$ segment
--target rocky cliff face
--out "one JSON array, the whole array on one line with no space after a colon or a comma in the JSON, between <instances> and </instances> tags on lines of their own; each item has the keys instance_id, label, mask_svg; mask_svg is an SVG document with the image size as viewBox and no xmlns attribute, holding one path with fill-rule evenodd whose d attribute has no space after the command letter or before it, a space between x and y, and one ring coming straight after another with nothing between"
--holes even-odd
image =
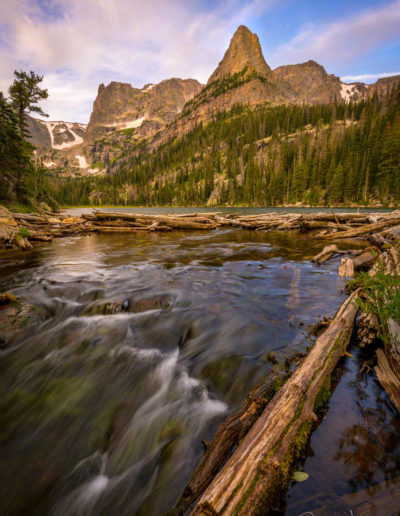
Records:
<instances>
[{"instance_id":1,"label":"rocky cliff face","mask_svg":"<svg viewBox=\"0 0 400 516\"><path fill-rule=\"evenodd\" d=\"M289 85L273 74L266 62L257 36L244 26L240 26L236 31L222 60L210 77L205 88L204 88L184 106L182 112L176 119L172 125L156 137L156 143L167 141L169 138L189 131L201 122L206 123L212 119L218 111L229 110L236 104L246 104L250 106L266 103L276 104L281 103L294 99L295 94Z\"/></svg>"},{"instance_id":2,"label":"rocky cliff face","mask_svg":"<svg viewBox=\"0 0 400 516\"><path fill-rule=\"evenodd\" d=\"M95 101L85 137L86 141L93 141L101 136L123 129L134 129L137 138L148 137L173 120L181 111L186 102L200 92L202 86L198 81L191 79L184 80L173 78L154 85L149 84L142 89L133 88L130 84L112 82L106 87L101 84Z\"/></svg>"},{"instance_id":3,"label":"rocky cliff face","mask_svg":"<svg viewBox=\"0 0 400 516\"><path fill-rule=\"evenodd\" d=\"M208 81L209 84L226 76L235 74L245 69L253 71L262 76L268 76L271 71L264 58L258 36L250 31L246 26L239 26L232 38L229 46L222 60L215 71L213 72Z\"/></svg>"},{"instance_id":4,"label":"rocky cliff face","mask_svg":"<svg viewBox=\"0 0 400 516\"><path fill-rule=\"evenodd\" d=\"M290 92L291 99L297 102L316 103L326 103L333 102L336 98L340 98L341 84L340 78L327 73L324 68L313 60L308 61L300 64L283 66L276 68L273 72L274 78L287 84L287 92Z\"/></svg>"},{"instance_id":5,"label":"rocky cliff face","mask_svg":"<svg viewBox=\"0 0 400 516\"><path fill-rule=\"evenodd\" d=\"M272 70L265 61L258 37L244 26L240 26L233 36L224 57L210 77L205 88L186 104L182 112L168 128L157 135L154 141L155 145L166 142L170 138L188 132L200 123L206 123L213 119L216 113L223 110L229 110L236 104L246 104L250 107L261 104L310 103L328 103L341 100L348 101L352 100L356 101L376 93L380 96L388 94L400 81L399 76L378 80L374 85L366 85L362 83L345 84L341 82L340 78L328 73L321 65L312 60L299 64L282 66Z\"/></svg>"},{"instance_id":6,"label":"rocky cliff face","mask_svg":"<svg viewBox=\"0 0 400 516\"><path fill-rule=\"evenodd\" d=\"M202 86L198 81L191 79L185 80L173 78L154 85L150 83L141 89L133 88L130 84L113 82L106 86L100 85L88 125L65 122L50 122L29 118L29 127L32 142L37 148L37 155L42 159L45 166L50 169L61 168L72 173L82 174L104 172L112 161L120 154L122 148L137 140L152 137L174 119L182 110L183 106L201 90Z\"/></svg>"},{"instance_id":7,"label":"rocky cliff face","mask_svg":"<svg viewBox=\"0 0 400 516\"><path fill-rule=\"evenodd\" d=\"M200 123L208 123L219 111L232 109L235 104L247 104L250 108L260 104L311 103L328 103L336 100L357 101L364 97L373 95L384 96L400 83L400 76L381 79L371 86L361 83L343 84L338 77L327 73L321 65L311 60L301 64L281 66L272 71L265 61L257 35L241 25L233 36L223 58L205 86L193 79L184 80L175 78L163 81L158 84L149 84L140 89L125 83L112 82L107 86L100 84L88 125L65 122L45 122L30 118L29 123L32 141L38 148L38 153L48 168L60 167L74 173L103 173L119 158L121 150L133 145L138 141L148 140L155 147L173 137L185 134Z\"/></svg>"}]
</instances>

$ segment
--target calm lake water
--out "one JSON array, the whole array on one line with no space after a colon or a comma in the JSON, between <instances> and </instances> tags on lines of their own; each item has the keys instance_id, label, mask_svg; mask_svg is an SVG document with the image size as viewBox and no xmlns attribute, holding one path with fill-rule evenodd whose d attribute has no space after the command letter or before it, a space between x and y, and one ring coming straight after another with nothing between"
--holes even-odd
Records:
<instances>
[{"instance_id":1,"label":"calm lake water","mask_svg":"<svg viewBox=\"0 0 400 516\"><path fill-rule=\"evenodd\" d=\"M100 210L105 211L148 214L173 214L194 213L219 212L225 214L238 213L244 215L250 214L271 213L275 212L283 214L286 213L316 213L320 212L331 213L330 208L276 208L254 207L242 207L238 208L232 207L123 207L105 208L101 207ZM335 208L333 212L342 213L367 213L390 212L394 209L372 208ZM66 210L69 214L77 216L86 213L92 213L92 207L80 207L78 208L67 208Z\"/></svg>"},{"instance_id":2,"label":"calm lake water","mask_svg":"<svg viewBox=\"0 0 400 516\"><path fill-rule=\"evenodd\" d=\"M210 232L172 232L165 234L97 234L55 240L22 255L10 252L0 255L0 291L9 291L38 308L41 319L38 324L13 336L0 351L1 446L0 465L0 514L67 515L160 515L172 508L203 454L202 440L210 441L222 420L238 406L261 377L272 373L268 355L274 351L280 366L297 351L304 352L310 346L309 327L324 316L333 316L344 299L345 280L337 276L337 259L320 268L309 261L324 245L300 233L263 233L227 229ZM341 478L339 487L332 481L329 494L337 497L354 489L353 476L340 473L344 466L357 469L356 460L330 456L330 479ZM393 414L379 426L391 433L396 421ZM305 487L319 478L314 471ZM296 500L296 492L290 493L290 504ZM385 415L391 408L385 397ZM300 498L310 493L298 492Z\"/></svg>"}]
</instances>

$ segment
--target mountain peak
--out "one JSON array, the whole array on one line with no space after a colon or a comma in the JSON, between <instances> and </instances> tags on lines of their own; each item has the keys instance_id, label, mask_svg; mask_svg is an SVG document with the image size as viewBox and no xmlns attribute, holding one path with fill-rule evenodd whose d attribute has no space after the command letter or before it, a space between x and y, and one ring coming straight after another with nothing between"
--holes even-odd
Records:
<instances>
[{"instance_id":1,"label":"mountain peak","mask_svg":"<svg viewBox=\"0 0 400 516\"><path fill-rule=\"evenodd\" d=\"M272 71L265 61L257 34L252 33L245 25L240 25L235 32L231 40L228 48L221 62L208 80L208 84L227 75L232 75L243 70L247 67L255 71L261 75L267 75Z\"/></svg>"}]
</instances>

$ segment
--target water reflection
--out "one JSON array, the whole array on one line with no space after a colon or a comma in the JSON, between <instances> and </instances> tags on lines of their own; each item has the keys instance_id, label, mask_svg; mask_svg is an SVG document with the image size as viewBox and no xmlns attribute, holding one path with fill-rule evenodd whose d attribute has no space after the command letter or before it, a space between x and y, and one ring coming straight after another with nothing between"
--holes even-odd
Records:
<instances>
[{"instance_id":1,"label":"water reflection","mask_svg":"<svg viewBox=\"0 0 400 516\"><path fill-rule=\"evenodd\" d=\"M336 275L337 260L319 268L308 261L323 245L301 235L226 230L208 233L183 233L124 235L95 235L57 240L24 255L23 260L11 253L2 256L9 266L0 268L0 291L10 291L38 307L41 323L14 336L4 349L0 366L0 420L2 453L0 457L0 513L8 514L130 514L159 515L173 505L202 455L202 440L209 441L222 419L239 405L261 376L270 373L272 365L264 358L273 350L281 365L294 351L304 351L309 344L306 325L333 314L342 301L344 281Z\"/></svg>"},{"instance_id":2,"label":"water reflection","mask_svg":"<svg viewBox=\"0 0 400 516\"><path fill-rule=\"evenodd\" d=\"M378 496L383 495L389 501L392 497L390 490L392 484L398 491L400 466L400 442L398 438L400 430L400 419L385 393L376 380L373 370L365 375L358 374L366 356L354 345L351 351L355 357L348 357L343 360L339 370L342 375L331 399L326 417L312 436L309 449L303 467L310 476L306 482L292 485L287 498L287 510L282 512L287 516L297 516L303 512L310 511L318 516L329 515L340 516L350 514L350 508L356 514L355 506L365 504L366 513L378 516L398 513L393 511L396 503L386 510L381 502L374 508Z\"/></svg>"}]
</instances>

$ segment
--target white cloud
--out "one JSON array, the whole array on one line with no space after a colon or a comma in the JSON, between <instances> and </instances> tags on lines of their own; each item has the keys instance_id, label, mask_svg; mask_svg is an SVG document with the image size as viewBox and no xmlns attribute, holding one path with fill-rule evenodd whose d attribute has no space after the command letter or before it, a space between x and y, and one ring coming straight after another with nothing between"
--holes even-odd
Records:
<instances>
[{"instance_id":1,"label":"white cloud","mask_svg":"<svg viewBox=\"0 0 400 516\"><path fill-rule=\"evenodd\" d=\"M216 2L211 10L203 8L200 1L170 0L163 2L156 0L55 0L48 1L45 12L33 0L0 0L2 15L0 22L0 36L0 88L5 91L12 80L12 73L15 68L32 69L45 76L45 85L49 90L50 98L44 105L52 119L64 119L87 122L99 82L107 83L112 80L128 82L138 88L149 82L155 83L169 77L192 77L205 82L221 58L234 29L267 9L275 0L228 0ZM5 47L4 40L9 41Z\"/></svg>"},{"instance_id":2,"label":"white cloud","mask_svg":"<svg viewBox=\"0 0 400 516\"><path fill-rule=\"evenodd\" d=\"M400 71L396 71L398 72L387 72L376 74L369 74L353 75L349 75L343 76L342 75L341 80L345 82L368 82L375 81L380 78L389 77L393 76L400 75Z\"/></svg>"},{"instance_id":3,"label":"white cloud","mask_svg":"<svg viewBox=\"0 0 400 516\"><path fill-rule=\"evenodd\" d=\"M44 86L48 88L50 96L43 106L53 120L88 122L99 83L108 83L113 80L130 83L138 88L149 82L154 83L170 77L195 78L205 83L224 53L234 30L240 24L250 24L279 0L217 0L205 3L201 0L48 0L39 4L39 0L0 0L0 91L6 91L13 78L13 69L32 69L45 76ZM280 47L272 58L272 65L315 59L328 66L335 62L346 62L400 35L400 0L373 11L365 11L351 19L328 24L310 25L287 44Z\"/></svg>"},{"instance_id":4,"label":"white cloud","mask_svg":"<svg viewBox=\"0 0 400 516\"><path fill-rule=\"evenodd\" d=\"M399 0L373 10L366 10L357 16L347 19L325 24L314 24L305 28L288 43L278 48L273 58L274 66L284 64L295 63L311 59L321 62L328 66L340 63L351 63L358 57L386 43L396 37L400 37L400 0Z\"/></svg>"}]
</instances>

